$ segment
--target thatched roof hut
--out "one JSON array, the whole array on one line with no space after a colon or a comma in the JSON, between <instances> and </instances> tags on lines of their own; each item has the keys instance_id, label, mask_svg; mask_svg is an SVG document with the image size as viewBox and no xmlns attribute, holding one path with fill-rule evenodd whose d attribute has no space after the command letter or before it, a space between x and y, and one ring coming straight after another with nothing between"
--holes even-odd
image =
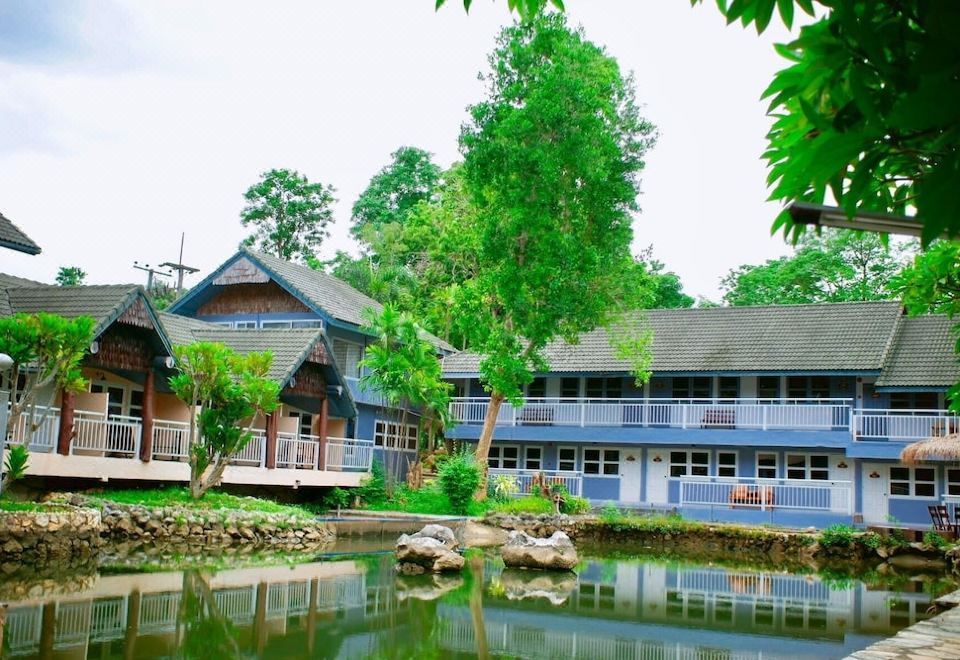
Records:
<instances>
[{"instance_id":1,"label":"thatched roof hut","mask_svg":"<svg viewBox=\"0 0 960 660\"><path fill-rule=\"evenodd\" d=\"M932 437L912 443L903 449L900 455L901 462L911 465L926 461L949 461L960 462L960 432L937 437Z\"/></svg>"}]
</instances>

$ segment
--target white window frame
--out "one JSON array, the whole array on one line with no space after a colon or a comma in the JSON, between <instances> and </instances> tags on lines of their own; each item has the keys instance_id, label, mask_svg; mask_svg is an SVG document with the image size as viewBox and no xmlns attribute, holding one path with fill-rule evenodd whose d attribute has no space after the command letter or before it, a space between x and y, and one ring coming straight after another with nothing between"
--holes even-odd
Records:
<instances>
[{"instance_id":1,"label":"white window frame","mask_svg":"<svg viewBox=\"0 0 960 660\"><path fill-rule=\"evenodd\" d=\"M817 481L831 481L830 468L830 454L820 453L788 452L785 456L785 478L792 480ZM826 458L826 467L814 467L811 465L813 456ZM801 457L805 460L803 467L791 467L790 459L794 457ZM810 476L814 471L819 472L825 472L827 476L823 479L815 479ZM793 476L790 473L803 470L803 477Z\"/></svg>"},{"instance_id":2,"label":"white window frame","mask_svg":"<svg viewBox=\"0 0 960 660\"><path fill-rule=\"evenodd\" d=\"M399 423L376 418L374 428L374 445L386 450L412 452L417 452L417 425L406 424L406 434L402 433L403 425Z\"/></svg>"},{"instance_id":3,"label":"white window frame","mask_svg":"<svg viewBox=\"0 0 960 660\"><path fill-rule=\"evenodd\" d=\"M256 320L250 320L248 321L237 321L233 322L233 327L236 329L257 329L257 325L258 325Z\"/></svg>"},{"instance_id":4,"label":"white window frame","mask_svg":"<svg viewBox=\"0 0 960 660\"><path fill-rule=\"evenodd\" d=\"M668 474L670 478L697 477L704 477L710 475L710 450L688 449L670 449L668 457ZM694 453L706 455L706 463L693 462L692 458ZM685 460L682 462L674 462L674 454L679 454L681 453L685 455ZM684 474L680 475L673 475L673 469L675 466L684 468ZM693 474L693 466L705 469L704 474Z\"/></svg>"},{"instance_id":5,"label":"white window frame","mask_svg":"<svg viewBox=\"0 0 960 660\"><path fill-rule=\"evenodd\" d=\"M622 459L622 451L620 448L606 447L590 447L582 447L582 462L581 463L583 475L592 478L619 478L620 474L620 463ZM587 460L587 453L590 451L599 451L598 460ZM592 473L587 471L587 467L588 463L592 465L596 463L598 472ZM608 454L616 452L616 458L612 459L608 458ZM607 466L614 466L614 472L607 472Z\"/></svg>"},{"instance_id":6,"label":"white window frame","mask_svg":"<svg viewBox=\"0 0 960 660\"><path fill-rule=\"evenodd\" d=\"M779 478L780 456L779 452L771 451L764 451L755 453L755 474L757 479L775 479ZM774 458L774 462L773 466L762 466L760 463L761 456L771 456ZM774 472L774 477L760 475L761 470L770 470L771 468Z\"/></svg>"},{"instance_id":7,"label":"white window frame","mask_svg":"<svg viewBox=\"0 0 960 660\"><path fill-rule=\"evenodd\" d=\"M313 328L322 329L324 326L322 319L268 319L260 321L260 329L292 329Z\"/></svg>"},{"instance_id":8,"label":"white window frame","mask_svg":"<svg viewBox=\"0 0 960 660\"><path fill-rule=\"evenodd\" d=\"M523 469L529 471L542 471L544 463L544 448L539 445L523 445ZM529 450L535 450L539 451L539 457L535 459L531 459L528 455ZM534 467L529 466L531 461L536 461L538 465Z\"/></svg>"},{"instance_id":9,"label":"white window frame","mask_svg":"<svg viewBox=\"0 0 960 660\"><path fill-rule=\"evenodd\" d=\"M888 467L888 496L893 499L906 499L937 500L937 472L936 467L913 467L893 465ZM933 486L933 495L920 495L916 493L918 484L929 484ZM904 484L908 485L908 494L893 494L893 483ZM928 470L932 472L932 480L921 480L917 479L916 474L918 470ZM893 474L893 469L900 469L907 470L908 474L908 479L894 479Z\"/></svg>"},{"instance_id":10,"label":"white window frame","mask_svg":"<svg viewBox=\"0 0 960 660\"><path fill-rule=\"evenodd\" d=\"M98 392L108 396L106 413L107 417L116 416L111 414L109 408L109 394L108 390L111 388L123 390L122 398L120 403L121 411L119 416L124 417L138 417L142 418L142 406L132 406L133 391L143 392L143 387L130 384L104 380L90 380L89 393L98 393L93 391L96 386L102 388L102 392ZM137 411L139 415L134 414Z\"/></svg>"},{"instance_id":11,"label":"white window frame","mask_svg":"<svg viewBox=\"0 0 960 660\"><path fill-rule=\"evenodd\" d=\"M945 488L944 495L960 496L960 467L945 467ZM955 479L951 479L951 472L955 473Z\"/></svg>"},{"instance_id":12,"label":"white window frame","mask_svg":"<svg viewBox=\"0 0 960 660\"><path fill-rule=\"evenodd\" d=\"M360 343L337 337L331 338L331 348L335 362L343 375L349 378L359 378L360 374L360 363L364 357L364 345ZM338 346L343 348L343 356L339 355ZM352 356L356 358L355 362L351 363ZM355 355L353 355L352 349L355 349Z\"/></svg>"},{"instance_id":13,"label":"white window frame","mask_svg":"<svg viewBox=\"0 0 960 660\"><path fill-rule=\"evenodd\" d=\"M576 472L579 464L578 462L579 454L578 447L574 445L565 445L557 447L557 471L567 471ZM561 459L561 451L569 449L573 451L573 467L569 470L565 470L561 465L561 461L566 461L566 459Z\"/></svg>"},{"instance_id":14,"label":"white window frame","mask_svg":"<svg viewBox=\"0 0 960 660\"><path fill-rule=\"evenodd\" d=\"M491 446L488 455L488 467L492 469L498 469L519 470L523 460L524 454L520 446L515 444L496 444ZM504 449L511 449L516 451L516 457L508 459L504 457ZM512 467L504 467L504 460L516 460L516 466Z\"/></svg>"},{"instance_id":15,"label":"white window frame","mask_svg":"<svg viewBox=\"0 0 960 660\"><path fill-rule=\"evenodd\" d=\"M735 478L739 475L739 452L728 450L718 450L716 453L716 477ZM724 454L733 455L734 461L733 465L721 465L720 460L720 456ZM733 474L724 475L720 473L722 469L730 469L731 467L733 471Z\"/></svg>"}]
</instances>

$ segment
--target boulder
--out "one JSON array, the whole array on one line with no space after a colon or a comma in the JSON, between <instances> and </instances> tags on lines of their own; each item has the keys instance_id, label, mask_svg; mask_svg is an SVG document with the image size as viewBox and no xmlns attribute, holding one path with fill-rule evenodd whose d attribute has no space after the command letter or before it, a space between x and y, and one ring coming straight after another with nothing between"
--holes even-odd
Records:
<instances>
[{"instance_id":1,"label":"boulder","mask_svg":"<svg viewBox=\"0 0 960 660\"><path fill-rule=\"evenodd\" d=\"M506 543L501 550L502 559L507 567L561 570L572 570L579 561L576 550L571 540L564 532L558 531L548 538L535 538L521 531L513 531L509 535Z\"/></svg>"},{"instance_id":2,"label":"boulder","mask_svg":"<svg viewBox=\"0 0 960 660\"><path fill-rule=\"evenodd\" d=\"M501 573L500 581L509 600L547 599L551 604L559 606L565 604L578 584L576 575L569 572L557 572L529 571L513 568L507 568Z\"/></svg>"},{"instance_id":3,"label":"boulder","mask_svg":"<svg viewBox=\"0 0 960 660\"><path fill-rule=\"evenodd\" d=\"M435 573L462 570L465 562L463 557L454 550L458 545L451 530L438 525L428 525L413 535L402 534L396 544L397 570L404 574L416 574L427 571Z\"/></svg>"},{"instance_id":4,"label":"boulder","mask_svg":"<svg viewBox=\"0 0 960 660\"><path fill-rule=\"evenodd\" d=\"M464 579L458 575L454 576L437 574L409 577L405 577L402 573L396 580L397 594L400 600L413 599L424 601L436 600L448 593L464 585Z\"/></svg>"}]
</instances>

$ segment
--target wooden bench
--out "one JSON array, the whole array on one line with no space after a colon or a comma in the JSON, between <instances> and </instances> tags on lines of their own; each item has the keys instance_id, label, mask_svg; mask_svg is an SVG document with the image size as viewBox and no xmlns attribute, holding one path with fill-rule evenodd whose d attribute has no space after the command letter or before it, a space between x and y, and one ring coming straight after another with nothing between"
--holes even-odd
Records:
<instances>
[{"instance_id":1,"label":"wooden bench","mask_svg":"<svg viewBox=\"0 0 960 660\"><path fill-rule=\"evenodd\" d=\"M549 425L553 423L554 414L554 410L553 406L541 406L534 405L530 406L525 406L521 409L519 418L521 423L525 425Z\"/></svg>"},{"instance_id":2,"label":"wooden bench","mask_svg":"<svg viewBox=\"0 0 960 660\"><path fill-rule=\"evenodd\" d=\"M760 486L736 485L731 490L729 497L730 503L735 505L770 506L774 506L774 489L770 486Z\"/></svg>"},{"instance_id":3,"label":"wooden bench","mask_svg":"<svg viewBox=\"0 0 960 660\"><path fill-rule=\"evenodd\" d=\"M705 428L709 427L714 428L735 428L736 424L736 412L732 409L712 409L705 410L701 422L701 427Z\"/></svg>"}]
</instances>

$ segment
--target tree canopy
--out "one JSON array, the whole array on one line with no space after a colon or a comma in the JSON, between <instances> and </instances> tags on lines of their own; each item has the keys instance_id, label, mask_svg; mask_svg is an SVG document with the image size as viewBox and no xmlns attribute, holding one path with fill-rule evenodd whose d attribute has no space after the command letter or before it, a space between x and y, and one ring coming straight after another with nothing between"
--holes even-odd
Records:
<instances>
[{"instance_id":1,"label":"tree canopy","mask_svg":"<svg viewBox=\"0 0 960 660\"><path fill-rule=\"evenodd\" d=\"M271 169L261 175L261 179L250 187L244 195L246 203L240 214L242 227L252 227L255 231L244 240L243 244L287 260L297 260L305 262L314 254L328 234L327 226L332 220L332 208L335 190L332 186L311 182L297 171L285 169Z\"/></svg>"},{"instance_id":2,"label":"tree canopy","mask_svg":"<svg viewBox=\"0 0 960 660\"><path fill-rule=\"evenodd\" d=\"M667 271L664 263L653 256L653 246L649 246L636 257L637 266L648 276L651 293L651 298L645 306L652 309L675 308L688 308L693 306L695 302L694 298L685 293L679 276L671 271Z\"/></svg>"},{"instance_id":3,"label":"tree canopy","mask_svg":"<svg viewBox=\"0 0 960 660\"><path fill-rule=\"evenodd\" d=\"M58 270L55 280L57 285L62 286L78 286L84 283L87 273L77 266L61 266Z\"/></svg>"},{"instance_id":4,"label":"tree canopy","mask_svg":"<svg viewBox=\"0 0 960 660\"><path fill-rule=\"evenodd\" d=\"M806 233L800 239L792 255L769 260L759 265L744 265L730 271L721 282L725 302L730 305L799 304L810 303L858 301L890 299L896 296L889 282L904 264L910 246L889 246L876 234L855 232L847 230L825 230L822 234Z\"/></svg>"}]
</instances>

